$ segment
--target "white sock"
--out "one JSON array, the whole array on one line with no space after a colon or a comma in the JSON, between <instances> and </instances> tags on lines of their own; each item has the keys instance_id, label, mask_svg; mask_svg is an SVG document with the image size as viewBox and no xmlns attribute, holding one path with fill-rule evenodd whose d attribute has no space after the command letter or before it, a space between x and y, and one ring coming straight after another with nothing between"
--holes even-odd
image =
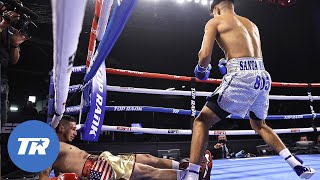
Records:
<instances>
[{"instance_id":1,"label":"white sock","mask_svg":"<svg viewBox=\"0 0 320 180\"><path fill-rule=\"evenodd\" d=\"M284 150L280 151L279 155L283 157L289 165L293 168L298 165L301 165L301 163L292 155L290 151L286 148L287 149L282 149Z\"/></svg>"},{"instance_id":2,"label":"white sock","mask_svg":"<svg viewBox=\"0 0 320 180\"><path fill-rule=\"evenodd\" d=\"M177 161L172 160L172 169L179 169L179 164L181 164Z\"/></svg>"},{"instance_id":3,"label":"white sock","mask_svg":"<svg viewBox=\"0 0 320 180\"><path fill-rule=\"evenodd\" d=\"M288 156L292 155L290 151L286 148L284 149L283 150L279 152L279 155L283 157L283 158L287 158Z\"/></svg>"},{"instance_id":4,"label":"white sock","mask_svg":"<svg viewBox=\"0 0 320 180\"><path fill-rule=\"evenodd\" d=\"M189 163L189 165L187 169L193 171L197 172L198 174L200 170L200 165L194 164L193 163Z\"/></svg>"},{"instance_id":5,"label":"white sock","mask_svg":"<svg viewBox=\"0 0 320 180\"><path fill-rule=\"evenodd\" d=\"M186 180L194 180L198 179L199 175L200 167L201 166L196 164L190 163L189 164L189 165L187 169L187 171L188 171L186 176Z\"/></svg>"}]
</instances>

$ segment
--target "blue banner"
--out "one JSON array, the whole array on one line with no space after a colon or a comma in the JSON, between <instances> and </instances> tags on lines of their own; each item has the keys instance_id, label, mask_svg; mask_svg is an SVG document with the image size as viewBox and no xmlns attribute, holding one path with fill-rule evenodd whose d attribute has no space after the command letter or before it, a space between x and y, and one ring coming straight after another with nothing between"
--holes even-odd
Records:
<instances>
[{"instance_id":1,"label":"blue banner","mask_svg":"<svg viewBox=\"0 0 320 180\"><path fill-rule=\"evenodd\" d=\"M95 75L92 80L90 105L90 109L88 113L87 114L87 118L85 124L84 122L84 127L81 132L81 139L87 141L92 141L96 142L98 141L104 119L105 110L107 94L107 84L105 63L102 63L100 67Z\"/></svg>"}]
</instances>

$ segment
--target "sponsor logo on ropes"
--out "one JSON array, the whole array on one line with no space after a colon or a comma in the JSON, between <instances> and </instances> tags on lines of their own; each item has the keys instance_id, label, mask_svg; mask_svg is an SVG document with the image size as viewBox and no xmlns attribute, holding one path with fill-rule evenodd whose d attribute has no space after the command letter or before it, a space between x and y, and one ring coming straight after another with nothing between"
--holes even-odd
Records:
<instances>
[{"instance_id":1,"label":"sponsor logo on ropes","mask_svg":"<svg viewBox=\"0 0 320 180\"><path fill-rule=\"evenodd\" d=\"M80 106L73 106L71 107L66 107L65 113L73 113L81 111L80 110Z\"/></svg>"},{"instance_id":2,"label":"sponsor logo on ropes","mask_svg":"<svg viewBox=\"0 0 320 180\"><path fill-rule=\"evenodd\" d=\"M114 107L114 111L142 111L143 109L143 107L139 106L132 106L124 107L126 106L123 106L119 107Z\"/></svg>"},{"instance_id":3,"label":"sponsor logo on ropes","mask_svg":"<svg viewBox=\"0 0 320 180\"><path fill-rule=\"evenodd\" d=\"M128 70L129 73L138 74L145 74L143 72L133 71Z\"/></svg>"},{"instance_id":4,"label":"sponsor logo on ropes","mask_svg":"<svg viewBox=\"0 0 320 180\"><path fill-rule=\"evenodd\" d=\"M93 51L89 50L88 51L87 59L91 61L93 55Z\"/></svg>"},{"instance_id":5,"label":"sponsor logo on ropes","mask_svg":"<svg viewBox=\"0 0 320 180\"><path fill-rule=\"evenodd\" d=\"M102 68L99 68L95 77L97 81L98 89L99 90L96 95L96 104L94 112L94 117L92 122L91 129L89 134L91 135L95 135L93 136L96 137L96 135L100 121L101 114L102 112L101 108L103 104L104 100L102 96L103 96L104 88L103 83L103 79Z\"/></svg>"},{"instance_id":6,"label":"sponsor logo on ropes","mask_svg":"<svg viewBox=\"0 0 320 180\"><path fill-rule=\"evenodd\" d=\"M291 129L291 132L294 133L300 132L300 129L294 128L296 129Z\"/></svg>"},{"instance_id":7,"label":"sponsor logo on ropes","mask_svg":"<svg viewBox=\"0 0 320 180\"><path fill-rule=\"evenodd\" d=\"M73 85L75 86L70 86L69 88L69 92L77 92L75 91L79 90L80 85Z\"/></svg>"},{"instance_id":8,"label":"sponsor logo on ropes","mask_svg":"<svg viewBox=\"0 0 320 180\"><path fill-rule=\"evenodd\" d=\"M180 110L176 109L173 109L173 113L176 114L178 114Z\"/></svg>"},{"instance_id":9,"label":"sponsor logo on ropes","mask_svg":"<svg viewBox=\"0 0 320 180\"><path fill-rule=\"evenodd\" d=\"M81 72L84 71L85 67L83 66L79 66L77 67L73 67L72 72L75 73ZM88 54L88 56L89 56L89 55Z\"/></svg>"},{"instance_id":10,"label":"sponsor logo on ropes","mask_svg":"<svg viewBox=\"0 0 320 180\"><path fill-rule=\"evenodd\" d=\"M214 131L214 134L217 135L226 135L226 131Z\"/></svg>"},{"instance_id":11,"label":"sponsor logo on ropes","mask_svg":"<svg viewBox=\"0 0 320 180\"><path fill-rule=\"evenodd\" d=\"M195 103L196 93L196 89L195 88L191 88L191 97L192 95L191 104L191 116L194 117L196 116L196 111L195 107L196 101Z\"/></svg>"},{"instance_id":12,"label":"sponsor logo on ropes","mask_svg":"<svg viewBox=\"0 0 320 180\"><path fill-rule=\"evenodd\" d=\"M117 126L117 130L127 131L131 131L132 130L131 127L119 126Z\"/></svg>"},{"instance_id":13,"label":"sponsor logo on ropes","mask_svg":"<svg viewBox=\"0 0 320 180\"><path fill-rule=\"evenodd\" d=\"M120 89L136 89L133 87L120 87Z\"/></svg>"},{"instance_id":14,"label":"sponsor logo on ropes","mask_svg":"<svg viewBox=\"0 0 320 180\"><path fill-rule=\"evenodd\" d=\"M179 76L174 75L176 76L173 77L179 79L181 77Z\"/></svg>"},{"instance_id":15,"label":"sponsor logo on ropes","mask_svg":"<svg viewBox=\"0 0 320 180\"><path fill-rule=\"evenodd\" d=\"M141 72L128 70L117 69L117 71L124 72L126 72L134 74L144 74L144 72Z\"/></svg>"},{"instance_id":16,"label":"sponsor logo on ropes","mask_svg":"<svg viewBox=\"0 0 320 180\"><path fill-rule=\"evenodd\" d=\"M301 115L287 115L283 117L285 118L283 119L301 119L305 116Z\"/></svg>"},{"instance_id":17,"label":"sponsor logo on ropes","mask_svg":"<svg viewBox=\"0 0 320 180\"><path fill-rule=\"evenodd\" d=\"M168 132L170 134L176 134L180 132L178 129L169 129Z\"/></svg>"},{"instance_id":18,"label":"sponsor logo on ropes","mask_svg":"<svg viewBox=\"0 0 320 180\"><path fill-rule=\"evenodd\" d=\"M2 133L7 133L7 134L11 133L14 129L16 127L21 123L4 123L6 124L2 127L1 132Z\"/></svg>"},{"instance_id":19,"label":"sponsor logo on ropes","mask_svg":"<svg viewBox=\"0 0 320 180\"><path fill-rule=\"evenodd\" d=\"M97 34L97 30L93 28L91 28L91 32L96 35Z\"/></svg>"},{"instance_id":20,"label":"sponsor logo on ropes","mask_svg":"<svg viewBox=\"0 0 320 180\"><path fill-rule=\"evenodd\" d=\"M58 156L60 144L56 133L52 127L47 124L40 121L32 120L20 124L12 131L9 137L8 144L8 151L10 158L15 165L19 168L25 171L30 172L38 172L42 171L52 165Z\"/></svg>"}]
</instances>

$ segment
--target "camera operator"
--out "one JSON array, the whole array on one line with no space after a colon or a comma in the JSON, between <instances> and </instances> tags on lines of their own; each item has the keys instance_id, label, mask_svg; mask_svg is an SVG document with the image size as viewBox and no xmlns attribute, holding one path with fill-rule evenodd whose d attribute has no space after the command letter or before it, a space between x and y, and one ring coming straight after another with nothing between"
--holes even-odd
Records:
<instances>
[{"instance_id":1,"label":"camera operator","mask_svg":"<svg viewBox=\"0 0 320 180\"><path fill-rule=\"evenodd\" d=\"M1 127L5 124L7 120L8 102L8 98L9 88L7 74L7 69L10 64L15 64L19 61L20 55L20 44L31 38L23 34L17 29L12 26L12 24L20 20L20 15L14 11L8 10L4 3L0 1L0 11L1 15L0 20L0 51L1 73Z\"/></svg>"},{"instance_id":2,"label":"camera operator","mask_svg":"<svg viewBox=\"0 0 320 180\"><path fill-rule=\"evenodd\" d=\"M213 154L214 159L218 159L229 158L234 154L229 146L227 146L227 139L226 135L219 135L217 138L218 142L214 145Z\"/></svg>"}]
</instances>

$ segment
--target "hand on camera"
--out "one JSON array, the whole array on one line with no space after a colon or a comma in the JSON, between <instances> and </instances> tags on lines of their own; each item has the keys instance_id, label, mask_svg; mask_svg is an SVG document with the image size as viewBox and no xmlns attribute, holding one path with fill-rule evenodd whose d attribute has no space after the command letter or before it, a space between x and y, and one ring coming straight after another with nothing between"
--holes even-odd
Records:
<instances>
[{"instance_id":1,"label":"hand on camera","mask_svg":"<svg viewBox=\"0 0 320 180\"><path fill-rule=\"evenodd\" d=\"M17 13L13 11L7 11L3 13L3 17L6 22L7 20L7 24L8 22L9 24L17 21L20 19L20 15Z\"/></svg>"},{"instance_id":2,"label":"hand on camera","mask_svg":"<svg viewBox=\"0 0 320 180\"><path fill-rule=\"evenodd\" d=\"M24 36L26 35L21 34L19 30L15 30L13 33L11 40L12 45L17 46L18 46L25 41L31 38L28 36Z\"/></svg>"},{"instance_id":3,"label":"hand on camera","mask_svg":"<svg viewBox=\"0 0 320 180\"><path fill-rule=\"evenodd\" d=\"M221 148L223 144L219 143L218 142L215 146L214 144L214 148L217 149Z\"/></svg>"}]
</instances>

